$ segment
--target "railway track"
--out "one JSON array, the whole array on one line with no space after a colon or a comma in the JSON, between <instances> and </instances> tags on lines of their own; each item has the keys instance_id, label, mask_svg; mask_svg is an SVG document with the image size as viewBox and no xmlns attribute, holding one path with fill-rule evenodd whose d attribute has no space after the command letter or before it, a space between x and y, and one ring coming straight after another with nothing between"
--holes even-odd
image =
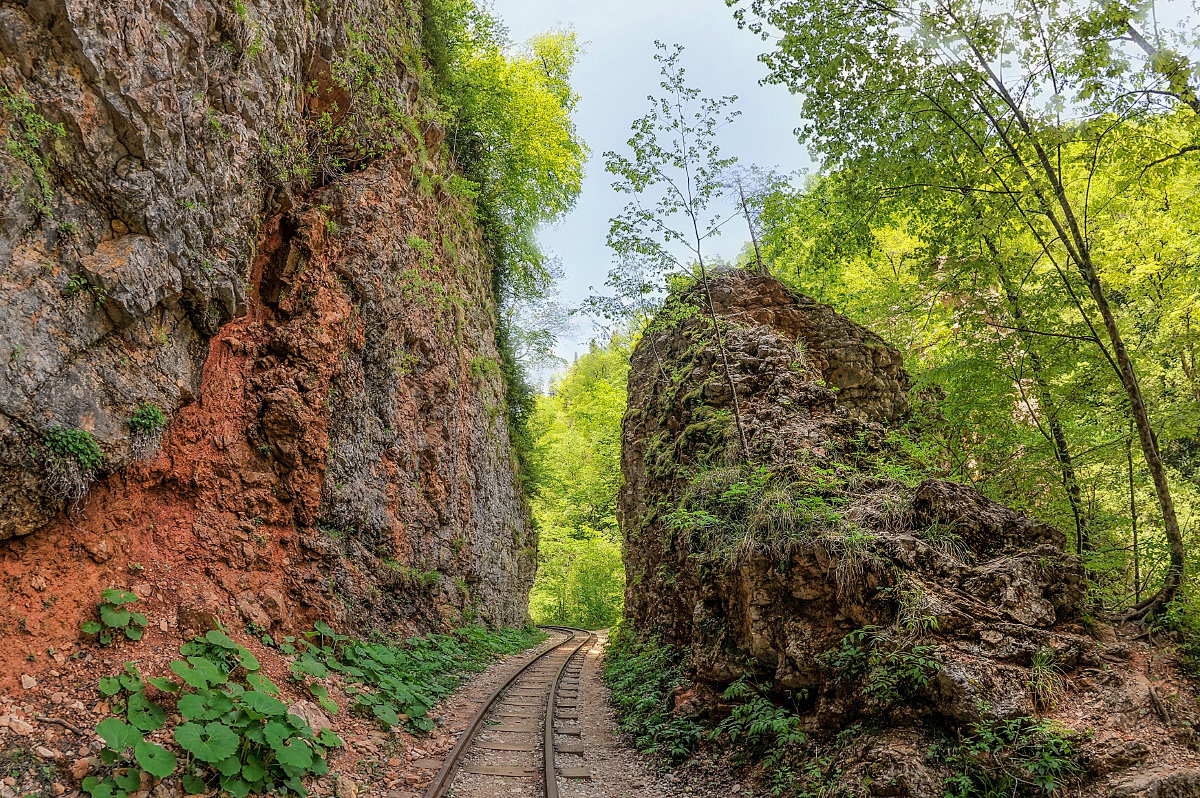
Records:
<instances>
[{"instance_id":1,"label":"railway track","mask_svg":"<svg viewBox=\"0 0 1200 798\"><path fill-rule=\"evenodd\" d=\"M581 757L583 753L578 711L578 690L584 648L596 638L591 632L566 627L541 627L546 630L566 635L563 640L528 662L492 693L469 723L424 794L424 798L442 798L450 794L459 778L465 774L542 783L546 798L558 798L558 778L591 778L588 769L559 762L560 757Z\"/></svg>"}]
</instances>

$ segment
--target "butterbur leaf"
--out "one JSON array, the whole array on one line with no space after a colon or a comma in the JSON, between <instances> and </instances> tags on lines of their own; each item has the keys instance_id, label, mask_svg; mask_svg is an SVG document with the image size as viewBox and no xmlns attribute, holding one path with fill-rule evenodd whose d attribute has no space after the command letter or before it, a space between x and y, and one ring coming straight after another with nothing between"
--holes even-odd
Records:
<instances>
[{"instance_id":1,"label":"butterbur leaf","mask_svg":"<svg viewBox=\"0 0 1200 798\"><path fill-rule=\"evenodd\" d=\"M388 704L376 704L371 708L374 715L381 721L390 726L394 726L400 724L400 719L394 707Z\"/></svg>"},{"instance_id":2,"label":"butterbur leaf","mask_svg":"<svg viewBox=\"0 0 1200 798\"><path fill-rule=\"evenodd\" d=\"M98 621L87 621L82 624L81 627L82 632L89 635L95 635L102 631L103 627Z\"/></svg>"},{"instance_id":3,"label":"butterbur leaf","mask_svg":"<svg viewBox=\"0 0 1200 798\"><path fill-rule=\"evenodd\" d=\"M324 757L319 755L314 755L313 764L309 767L309 771L311 774L319 776L324 775L328 772L328 765Z\"/></svg>"},{"instance_id":4,"label":"butterbur leaf","mask_svg":"<svg viewBox=\"0 0 1200 798\"><path fill-rule=\"evenodd\" d=\"M278 717L287 715L287 706L276 698L261 692L251 691L244 694L240 700L243 706L263 716Z\"/></svg>"},{"instance_id":5,"label":"butterbur leaf","mask_svg":"<svg viewBox=\"0 0 1200 798\"><path fill-rule=\"evenodd\" d=\"M260 692L273 696L278 696L280 691L278 686L267 677L260 673L249 673L246 677L246 681L251 687Z\"/></svg>"},{"instance_id":6,"label":"butterbur leaf","mask_svg":"<svg viewBox=\"0 0 1200 798\"><path fill-rule=\"evenodd\" d=\"M109 765L114 764L122 759L122 755L106 747L99 752L99 757L104 764Z\"/></svg>"},{"instance_id":7,"label":"butterbur leaf","mask_svg":"<svg viewBox=\"0 0 1200 798\"><path fill-rule=\"evenodd\" d=\"M175 740L187 751L197 758L210 763L218 762L232 755L238 748L239 738L233 731L223 724L212 722L202 725L193 721L179 725L174 731Z\"/></svg>"},{"instance_id":8,"label":"butterbur leaf","mask_svg":"<svg viewBox=\"0 0 1200 798\"><path fill-rule=\"evenodd\" d=\"M163 692L173 693L179 691L179 684L169 679L162 677L149 677L146 681L151 685Z\"/></svg>"},{"instance_id":9,"label":"butterbur leaf","mask_svg":"<svg viewBox=\"0 0 1200 798\"><path fill-rule=\"evenodd\" d=\"M229 650L235 650L239 648L238 644L224 633L218 630L211 630L206 633L205 638L208 642L215 646Z\"/></svg>"},{"instance_id":10,"label":"butterbur leaf","mask_svg":"<svg viewBox=\"0 0 1200 798\"><path fill-rule=\"evenodd\" d=\"M144 628L131 625L125 628L124 632L127 638L134 641L140 640L144 634Z\"/></svg>"},{"instance_id":11,"label":"butterbur leaf","mask_svg":"<svg viewBox=\"0 0 1200 798\"><path fill-rule=\"evenodd\" d=\"M123 674L118 677L121 686L132 693L140 692L144 690L145 684L138 673L130 674Z\"/></svg>"},{"instance_id":12,"label":"butterbur leaf","mask_svg":"<svg viewBox=\"0 0 1200 798\"><path fill-rule=\"evenodd\" d=\"M240 665L247 671L258 671L261 666L255 655L243 646L238 646L237 650Z\"/></svg>"},{"instance_id":13,"label":"butterbur leaf","mask_svg":"<svg viewBox=\"0 0 1200 798\"><path fill-rule=\"evenodd\" d=\"M132 616L130 612L115 605L100 605L100 611L101 621L107 626L111 628L123 628L129 624Z\"/></svg>"},{"instance_id":14,"label":"butterbur leaf","mask_svg":"<svg viewBox=\"0 0 1200 798\"><path fill-rule=\"evenodd\" d=\"M143 741L143 734L119 718L107 718L99 723L96 728L96 732L106 743L110 749L120 752Z\"/></svg>"},{"instance_id":15,"label":"butterbur leaf","mask_svg":"<svg viewBox=\"0 0 1200 798\"><path fill-rule=\"evenodd\" d=\"M224 776L234 776L239 774L241 770L241 762L235 754L219 762L214 766L216 770Z\"/></svg>"},{"instance_id":16,"label":"butterbur leaf","mask_svg":"<svg viewBox=\"0 0 1200 798\"><path fill-rule=\"evenodd\" d=\"M156 778L162 779L174 772L177 764L176 755L159 745L147 742L143 742L135 746L134 753L137 761L143 770Z\"/></svg>"},{"instance_id":17,"label":"butterbur leaf","mask_svg":"<svg viewBox=\"0 0 1200 798\"><path fill-rule=\"evenodd\" d=\"M193 775L189 774L182 777L181 781L186 795L198 795L204 793L207 789L205 782Z\"/></svg>"},{"instance_id":18,"label":"butterbur leaf","mask_svg":"<svg viewBox=\"0 0 1200 798\"><path fill-rule=\"evenodd\" d=\"M276 721L269 721L264 728L264 737L267 745L277 752L282 749L286 740L291 734L291 729L283 723Z\"/></svg>"},{"instance_id":19,"label":"butterbur leaf","mask_svg":"<svg viewBox=\"0 0 1200 798\"><path fill-rule=\"evenodd\" d=\"M329 728L324 728L316 740L323 746L327 748L340 747L343 743L340 737Z\"/></svg>"},{"instance_id":20,"label":"butterbur leaf","mask_svg":"<svg viewBox=\"0 0 1200 798\"><path fill-rule=\"evenodd\" d=\"M113 635L109 632L105 631L98 636L98 639L101 645L110 645L113 639Z\"/></svg>"},{"instance_id":21,"label":"butterbur leaf","mask_svg":"<svg viewBox=\"0 0 1200 798\"><path fill-rule=\"evenodd\" d=\"M128 793L139 789L141 784L140 772L135 768L125 768L114 774L113 778L118 788Z\"/></svg>"},{"instance_id":22,"label":"butterbur leaf","mask_svg":"<svg viewBox=\"0 0 1200 798\"><path fill-rule=\"evenodd\" d=\"M139 691L130 697L127 710L129 721L136 728L144 732L156 731L162 727L166 719L166 714L163 709L150 701Z\"/></svg>"},{"instance_id":23,"label":"butterbur leaf","mask_svg":"<svg viewBox=\"0 0 1200 798\"><path fill-rule=\"evenodd\" d=\"M266 778L267 772L258 758L250 754L242 765L241 773L241 777L252 784L256 784Z\"/></svg>"},{"instance_id":24,"label":"butterbur leaf","mask_svg":"<svg viewBox=\"0 0 1200 798\"><path fill-rule=\"evenodd\" d=\"M278 762L283 766L300 769L306 769L312 764L313 756L312 751L304 741L292 739L277 752L276 757Z\"/></svg>"},{"instance_id":25,"label":"butterbur leaf","mask_svg":"<svg viewBox=\"0 0 1200 798\"><path fill-rule=\"evenodd\" d=\"M131 623L138 626L143 627L147 626L148 622L146 617L144 614L136 612L131 612L130 617Z\"/></svg>"},{"instance_id":26,"label":"butterbur leaf","mask_svg":"<svg viewBox=\"0 0 1200 798\"><path fill-rule=\"evenodd\" d=\"M316 678L325 678L328 674L328 670L324 664L310 655L305 654L292 663L290 670L295 675L305 674L313 676Z\"/></svg>"},{"instance_id":27,"label":"butterbur leaf","mask_svg":"<svg viewBox=\"0 0 1200 798\"><path fill-rule=\"evenodd\" d=\"M82 785L83 789L87 792L94 798L113 798L114 783L108 779L101 780L93 776L86 778Z\"/></svg>"},{"instance_id":28,"label":"butterbur leaf","mask_svg":"<svg viewBox=\"0 0 1200 798\"><path fill-rule=\"evenodd\" d=\"M222 779L220 788L235 798L245 798L249 795L251 788L250 784L240 778L235 776Z\"/></svg>"},{"instance_id":29,"label":"butterbur leaf","mask_svg":"<svg viewBox=\"0 0 1200 798\"><path fill-rule=\"evenodd\" d=\"M118 589L106 589L101 595L102 601L116 605L120 605L138 601L138 596L131 592Z\"/></svg>"},{"instance_id":30,"label":"butterbur leaf","mask_svg":"<svg viewBox=\"0 0 1200 798\"><path fill-rule=\"evenodd\" d=\"M113 696L119 693L122 688L120 681L117 677L104 677L99 680L98 690L104 696Z\"/></svg>"},{"instance_id":31,"label":"butterbur leaf","mask_svg":"<svg viewBox=\"0 0 1200 798\"><path fill-rule=\"evenodd\" d=\"M185 721L189 721L202 719L209 707L201 695L189 693L180 697L177 706L178 710Z\"/></svg>"}]
</instances>

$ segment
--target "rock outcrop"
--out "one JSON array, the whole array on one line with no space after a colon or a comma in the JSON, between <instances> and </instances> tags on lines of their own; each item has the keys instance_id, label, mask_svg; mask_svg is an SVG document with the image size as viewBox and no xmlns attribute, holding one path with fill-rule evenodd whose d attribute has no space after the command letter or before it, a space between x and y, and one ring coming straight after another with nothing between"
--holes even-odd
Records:
<instances>
[{"instance_id":1,"label":"rock outcrop","mask_svg":"<svg viewBox=\"0 0 1200 798\"><path fill-rule=\"evenodd\" d=\"M499 370L494 302L490 270L474 221L445 188L439 129L421 88L419 24L400 0L114 3L93 0L50 0L0 7L0 438L0 633L17 642L0 653L0 683L19 670L10 664L49 647L67 651L104 587L131 587L147 602L153 633L222 620L290 627L319 618L363 627L424 628L479 618L495 624L523 622L536 549L513 467Z\"/></svg>"},{"instance_id":2,"label":"rock outcrop","mask_svg":"<svg viewBox=\"0 0 1200 798\"><path fill-rule=\"evenodd\" d=\"M920 796L945 795L953 778L1016 777L1005 794L1043 794L1028 780L1038 765L1025 761L1063 743L1059 781L1070 780L1073 794L1114 796L1199 795L1196 692L1162 651L1123 643L1088 613L1080 560L1065 552L1061 532L992 501L970 486L926 477L902 430L910 385L898 352L875 335L810 299L790 293L774 279L737 272L713 277L710 288L732 374L725 375L700 285L673 294L634 352L623 436L623 485L619 509L626 542L627 608L636 629L687 651L697 690L679 700L694 715L698 696L710 696L705 711L721 715L720 690L744 676L796 709L837 795ZM742 456L729 382L736 389L751 460Z\"/></svg>"}]
</instances>

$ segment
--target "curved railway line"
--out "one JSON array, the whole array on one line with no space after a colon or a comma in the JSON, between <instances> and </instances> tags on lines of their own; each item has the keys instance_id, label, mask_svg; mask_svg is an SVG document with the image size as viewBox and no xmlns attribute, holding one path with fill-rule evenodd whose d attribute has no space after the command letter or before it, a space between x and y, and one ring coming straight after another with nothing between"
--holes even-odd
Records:
<instances>
[{"instance_id":1,"label":"curved railway line","mask_svg":"<svg viewBox=\"0 0 1200 798\"><path fill-rule=\"evenodd\" d=\"M591 632L567 627L545 626L543 630L568 634L565 639L533 658L493 691L470 721L424 793L422 798L443 798L449 795L462 774L541 781L546 798L558 798L558 778L591 778L586 768L565 766L558 762L559 756L580 756L583 752L578 712L578 695L582 652L596 637ZM533 764L539 758L540 768Z\"/></svg>"}]
</instances>

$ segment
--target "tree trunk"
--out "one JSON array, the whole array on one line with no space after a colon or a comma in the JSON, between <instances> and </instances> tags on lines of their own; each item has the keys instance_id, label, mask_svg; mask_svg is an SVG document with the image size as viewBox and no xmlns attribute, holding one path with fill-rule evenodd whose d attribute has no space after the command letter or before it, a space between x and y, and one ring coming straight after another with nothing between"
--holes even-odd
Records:
<instances>
[{"instance_id":1,"label":"tree trunk","mask_svg":"<svg viewBox=\"0 0 1200 798\"><path fill-rule=\"evenodd\" d=\"M988 247L996 260L999 277L1008 307L1018 329L1018 335L1027 354L1038 391L1038 400L1045 414L1056 459L1059 465L1064 488L1075 520L1077 552L1080 556L1092 550L1087 518L1083 510L1082 493L1074 462L1062 424L1054 404L1043 364L1034 346L1033 335L1026 332L1025 317L1021 298L999 258L999 252L991 240L985 238Z\"/></svg>"}]
</instances>

